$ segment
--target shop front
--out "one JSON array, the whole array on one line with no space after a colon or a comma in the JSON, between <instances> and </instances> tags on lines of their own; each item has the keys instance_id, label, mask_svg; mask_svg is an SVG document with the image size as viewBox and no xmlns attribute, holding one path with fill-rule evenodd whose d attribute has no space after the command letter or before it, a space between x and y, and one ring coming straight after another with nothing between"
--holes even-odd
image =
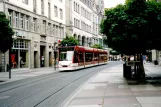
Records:
<instances>
[{"instance_id":1,"label":"shop front","mask_svg":"<svg viewBox=\"0 0 161 107\"><path fill-rule=\"evenodd\" d=\"M17 68L29 68L29 41L25 40L18 40L14 41L12 50L9 52L9 53L11 60L12 65L12 69Z\"/></svg>"}]
</instances>

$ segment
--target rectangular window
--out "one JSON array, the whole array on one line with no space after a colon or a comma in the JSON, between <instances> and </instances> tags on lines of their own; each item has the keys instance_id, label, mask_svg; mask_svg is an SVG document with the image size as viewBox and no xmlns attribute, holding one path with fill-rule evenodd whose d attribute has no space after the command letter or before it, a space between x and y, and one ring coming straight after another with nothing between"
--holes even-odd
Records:
<instances>
[{"instance_id":1,"label":"rectangular window","mask_svg":"<svg viewBox=\"0 0 161 107\"><path fill-rule=\"evenodd\" d=\"M76 2L76 8L75 6L76 10L76 13L78 11L77 8L78 7Z\"/></svg>"},{"instance_id":2,"label":"rectangular window","mask_svg":"<svg viewBox=\"0 0 161 107\"><path fill-rule=\"evenodd\" d=\"M20 29L24 29L24 15L22 14L20 14Z\"/></svg>"},{"instance_id":3,"label":"rectangular window","mask_svg":"<svg viewBox=\"0 0 161 107\"><path fill-rule=\"evenodd\" d=\"M63 19L63 11L64 10L60 9L60 19Z\"/></svg>"},{"instance_id":4,"label":"rectangular window","mask_svg":"<svg viewBox=\"0 0 161 107\"><path fill-rule=\"evenodd\" d=\"M55 30L56 30L55 38L56 37L58 37L58 27L57 25Z\"/></svg>"},{"instance_id":5,"label":"rectangular window","mask_svg":"<svg viewBox=\"0 0 161 107\"><path fill-rule=\"evenodd\" d=\"M36 18L33 18L33 31L36 32Z\"/></svg>"},{"instance_id":6,"label":"rectangular window","mask_svg":"<svg viewBox=\"0 0 161 107\"><path fill-rule=\"evenodd\" d=\"M29 16L26 16L25 25L26 26L25 29L28 30L29 30Z\"/></svg>"},{"instance_id":7,"label":"rectangular window","mask_svg":"<svg viewBox=\"0 0 161 107\"><path fill-rule=\"evenodd\" d=\"M44 0L41 0L41 14L44 15Z\"/></svg>"},{"instance_id":8,"label":"rectangular window","mask_svg":"<svg viewBox=\"0 0 161 107\"><path fill-rule=\"evenodd\" d=\"M28 49L28 41L22 40L17 40L13 42L13 49Z\"/></svg>"},{"instance_id":9,"label":"rectangular window","mask_svg":"<svg viewBox=\"0 0 161 107\"><path fill-rule=\"evenodd\" d=\"M76 11L76 3L74 1L74 11Z\"/></svg>"},{"instance_id":10,"label":"rectangular window","mask_svg":"<svg viewBox=\"0 0 161 107\"><path fill-rule=\"evenodd\" d=\"M51 17L50 14L51 16L50 7L50 3L48 1L48 15L49 19Z\"/></svg>"},{"instance_id":11,"label":"rectangular window","mask_svg":"<svg viewBox=\"0 0 161 107\"><path fill-rule=\"evenodd\" d=\"M80 28L80 20L78 20L78 28Z\"/></svg>"},{"instance_id":12,"label":"rectangular window","mask_svg":"<svg viewBox=\"0 0 161 107\"><path fill-rule=\"evenodd\" d=\"M9 9L8 13L8 17L10 22L10 26L13 26L13 11L10 11Z\"/></svg>"},{"instance_id":13,"label":"rectangular window","mask_svg":"<svg viewBox=\"0 0 161 107\"><path fill-rule=\"evenodd\" d=\"M18 22L19 18L19 13L15 12L15 27L18 28L19 27L18 23L19 25L19 20Z\"/></svg>"},{"instance_id":14,"label":"rectangular window","mask_svg":"<svg viewBox=\"0 0 161 107\"><path fill-rule=\"evenodd\" d=\"M48 30L47 28L48 31L49 36L51 33L51 25L52 24L48 23Z\"/></svg>"},{"instance_id":15,"label":"rectangular window","mask_svg":"<svg viewBox=\"0 0 161 107\"><path fill-rule=\"evenodd\" d=\"M36 0L33 0L33 12L37 13L36 12Z\"/></svg>"},{"instance_id":16,"label":"rectangular window","mask_svg":"<svg viewBox=\"0 0 161 107\"><path fill-rule=\"evenodd\" d=\"M74 17L74 28L76 25L76 19Z\"/></svg>"},{"instance_id":17,"label":"rectangular window","mask_svg":"<svg viewBox=\"0 0 161 107\"><path fill-rule=\"evenodd\" d=\"M55 34L55 25L53 25L53 37Z\"/></svg>"},{"instance_id":18,"label":"rectangular window","mask_svg":"<svg viewBox=\"0 0 161 107\"><path fill-rule=\"evenodd\" d=\"M43 21L43 30L42 28L44 35L46 32L46 21Z\"/></svg>"},{"instance_id":19,"label":"rectangular window","mask_svg":"<svg viewBox=\"0 0 161 107\"><path fill-rule=\"evenodd\" d=\"M55 17L58 17L58 11L57 6L54 6L54 9Z\"/></svg>"},{"instance_id":20,"label":"rectangular window","mask_svg":"<svg viewBox=\"0 0 161 107\"><path fill-rule=\"evenodd\" d=\"M62 28L60 26L59 28L59 37L62 38L61 32Z\"/></svg>"}]
</instances>

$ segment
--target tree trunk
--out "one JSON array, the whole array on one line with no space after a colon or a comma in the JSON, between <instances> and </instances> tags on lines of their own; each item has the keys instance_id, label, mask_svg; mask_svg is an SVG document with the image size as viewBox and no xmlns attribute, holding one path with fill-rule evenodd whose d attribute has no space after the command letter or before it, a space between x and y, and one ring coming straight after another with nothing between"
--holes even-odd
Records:
<instances>
[{"instance_id":1,"label":"tree trunk","mask_svg":"<svg viewBox=\"0 0 161 107\"><path fill-rule=\"evenodd\" d=\"M137 66L135 61L137 61L135 54L133 55L134 57L134 71L132 73L132 78L135 78L136 76L136 71L137 73L136 69L136 65Z\"/></svg>"},{"instance_id":2,"label":"tree trunk","mask_svg":"<svg viewBox=\"0 0 161 107\"><path fill-rule=\"evenodd\" d=\"M140 82L144 83L145 81L145 72L143 63L142 54L140 54L140 62L139 67L138 78Z\"/></svg>"}]
</instances>

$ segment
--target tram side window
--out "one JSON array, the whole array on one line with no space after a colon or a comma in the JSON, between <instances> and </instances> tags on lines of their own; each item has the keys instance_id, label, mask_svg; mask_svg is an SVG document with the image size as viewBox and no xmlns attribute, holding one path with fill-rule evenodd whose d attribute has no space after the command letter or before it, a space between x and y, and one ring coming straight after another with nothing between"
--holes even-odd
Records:
<instances>
[{"instance_id":1,"label":"tram side window","mask_svg":"<svg viewBox=\"0 0 161 107\"><path fill-rule=\"evenodd\" d=\"M93 54L90 52L86 52L85 55L85 61L87 62L91 62L92 60Z\"/></svg>"},{"instance_id":2,"label":"tram side window","mask_svg":"<svg viewBox=\"0 0 161 107\"><path fill-rule=\"evenodd\" d=\"M75 50L74 55L74 63L78 63L78 54Z\"/></svg>"},{"instance_id":3,"label":"tram side window","mask_svg":"<svg viewBox=\"0 0 161 107\"><path fill-rule=\"evenodd\" d=\"M98 54L96 52L94 55L94 61L98 61Z\"/></svg>"},{"instance_id":4,"label":"tram side window","mask_svg":"<svg viewBox=\"0 0 161 107\"><path fill-rule=\"evenodd\" d=\"M104 60L107 61L107 54L104 54Z\"/></svg>"},{"instance_id":5,"label":"tram side window","mask_svg":"<svg viewBox=\"0 0 161 107\"><path fill-rule=\"evenodd\" d=\"M83 59L84 59L83 56L83 52L80 52L79 55L79 62L84 62Z\"/></svg>"},{"instance_id":6,"label":"tram side window","mask_svg":"<svg viewBox=\"0 0 161 107\"><path fill-rule=\"evenodd\" d=\"M105 54L101 54L99 55L100 57L100 61L104 61Z\"/></svg>"}]
</instances>

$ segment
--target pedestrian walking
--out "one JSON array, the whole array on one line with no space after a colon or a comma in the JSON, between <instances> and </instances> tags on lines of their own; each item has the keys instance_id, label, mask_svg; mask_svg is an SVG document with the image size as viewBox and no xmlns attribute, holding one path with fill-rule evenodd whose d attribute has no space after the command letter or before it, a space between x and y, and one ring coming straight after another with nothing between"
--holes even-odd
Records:
<instances>
[{"instance_id":1,"label":"pedestrian walking","mask_svg":"<svg viewBox=\"0 0 161 107\"><path fill-rule=\"evenodd\" d=\"M142 57L144 65L146 62L146 56L144 55Z\"/></svg>"},{"instance_id":2,"label":"pedestrian walking","mask_svg":"<svg viewBox=\"0 0 161 107\"><path fill-rule=\"evenodd\" d=\"M54 59L54 66L55 72L58 65L58 59L57 57L55 61Z\"/></svg>"}]
</instances>

